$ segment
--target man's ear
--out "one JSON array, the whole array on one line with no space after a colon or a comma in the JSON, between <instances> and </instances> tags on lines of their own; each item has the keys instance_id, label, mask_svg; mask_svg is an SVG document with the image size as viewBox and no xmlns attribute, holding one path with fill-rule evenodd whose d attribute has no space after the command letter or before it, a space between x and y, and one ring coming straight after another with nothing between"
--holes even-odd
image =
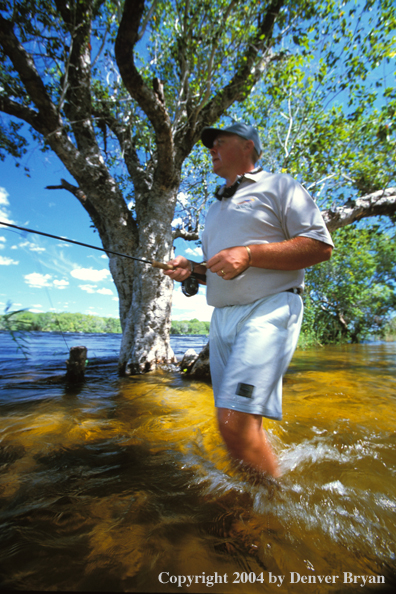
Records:
<instances>
[{"instance_id":1,"label":"man's ear","mask_svg":"<svg viewBox=\"0 0 396 594\"><path fill-rule=\"evenodd\" d=\"M246 140L245 142L244 149L246 152L246 154L251 154L252 156L254 149L254 144L253 140Z\"/></svg>"}]
</instances>

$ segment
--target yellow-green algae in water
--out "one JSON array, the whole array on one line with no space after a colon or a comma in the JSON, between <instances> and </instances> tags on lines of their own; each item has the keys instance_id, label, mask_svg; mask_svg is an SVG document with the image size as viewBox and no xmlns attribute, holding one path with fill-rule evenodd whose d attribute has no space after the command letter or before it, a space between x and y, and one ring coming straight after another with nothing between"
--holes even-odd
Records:
<instances>
[{"instance_id":1,"label":"yellow-green algae in water","mask_svg":"<svg viewBox=\"0 0 396 594\"><path fill-rule=\"evenodd\" d=\"M336 347L296 353L284 384L284 420L264 422L281 461L283 475L278 486L270 481L258 484L229 461L216 426L211 387L206 383L189 381L169 372L122 380L107 374L73 394L60 385L44 385L22 380L6 386L11 398L0 407L0 586L25 590L172 592L362 592L363 578L344 584L344 580L366 577L365 591L386 592L395 582L395 391L396 344ZM195 579L189 587L170 582L187 575ZM211 575L220 583L210 586ZM283 575L282 585L273 581Z\"/></svg>"}]
</instances>

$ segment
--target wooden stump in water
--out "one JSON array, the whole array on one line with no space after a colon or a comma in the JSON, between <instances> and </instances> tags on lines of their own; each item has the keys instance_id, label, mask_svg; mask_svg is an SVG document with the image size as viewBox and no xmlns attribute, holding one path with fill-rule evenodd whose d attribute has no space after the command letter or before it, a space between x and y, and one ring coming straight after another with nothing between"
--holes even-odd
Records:
<instances>
[{"instance_id":1,"label":"wooden stump in water","mask_svg":"<svg viewBox=\"0 0 396 594\"><path fill-rule=\"evenodd\" d=\"M69 354L69 358L66 362L67 369L66 376L66 380L70 382L79 382L83 380L84 376L87 354L87 348L84 346L77 346L75 347L71 347Z\"/></svg>"}]
</instances>

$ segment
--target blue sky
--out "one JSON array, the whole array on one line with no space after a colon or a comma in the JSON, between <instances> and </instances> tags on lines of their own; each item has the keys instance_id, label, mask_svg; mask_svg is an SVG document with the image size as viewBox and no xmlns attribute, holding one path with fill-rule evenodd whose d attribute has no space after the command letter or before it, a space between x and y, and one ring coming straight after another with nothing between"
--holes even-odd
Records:
<instances>
[{"instance_id":1,"label":"blue sky","mask_svg":"<svg viewBox=\"0 0 396 594\"><path fill-rule=\"evenodd\" d=\"M34 312L76 312L107 317L118 317L119 302L116 289L109 271L107 255L97 251L29 233L14 230L0 225L0 313L4 313L7 304L11 303L11 310L24 308ZM64 190L45 190L46 185L58 185L61 178L74 181L54 154L44 154L32 146L28 153L20 160L21 164L17 169L14 158L8 157L0 165L0 220L31 229L102 247L98 234L90 227L91 222L86 212L74 196ZM188 298L182 294L180 283L175 283L173 299L172 320L188 320L194 318L205 321L210 321L212 308L207 305L203 286L196 296ZM202 259L202 252L196 245L179 239L176 243L176 253L198 261Z\"/></svg>"}]
</instances>

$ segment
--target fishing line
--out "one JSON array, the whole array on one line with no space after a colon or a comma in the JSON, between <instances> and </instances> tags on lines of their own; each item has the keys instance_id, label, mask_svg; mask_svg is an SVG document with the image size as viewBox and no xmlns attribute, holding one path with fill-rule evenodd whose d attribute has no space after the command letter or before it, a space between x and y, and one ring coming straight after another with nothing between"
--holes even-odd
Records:
<instances>
[{"instance_id":1,"label":"fishing line","mask_svg":"<svg viewBox=\"0 0 396 594\"><path fill-rule=\"evenodd\" d=\"M0 225L2 225L25 232L36 234L81 246L101 251L107 254L111 254L142 262L146 264L150 264L152 267L164 270L174 270L173 266L169 264L163 263L153 260L149 260L142 258L135 257L95 246L55 235L19 226L6 222L0 221ZM206 276L194 272L189 278L182 282L182 290L185 295L189 297L195 295L198 291L198 280L206 281Z\"/></svg>"},{"instance_id":2,"label":"fishing line","mask_svg":"<svg viewBox=\"0 0 396 594\"><path fill-rule=\"evenodd\" d=\"M47 297L51 306L55 320L55 322L59 329L59 331L65 344L68 351L70 350L70 348L66 340L65 336L63 332L52 301L48 287L45 283L43 286L47 295ZM36 260L37 264L42 275L44 278L44 272L42 266L42 264L37 254L38 253L34 253L34 256Z\"/></svg>"},{"instance_id":3,"label":"fishing line","mask_svg":"<svg viewBox=\"0 0 396 594\"><path fill-rule=\"evenodd\" d=\"M48 299L52 308L54 317L55 318L55 322L58 327L67 349L69 351L70 349L63 332L52 301L47 285L44 285L45 290L47 294ZM37 261L42 274L43 275L44 275L40 260L39 261L38 256L36 256Z\"/></svg>"}]
</instances>

